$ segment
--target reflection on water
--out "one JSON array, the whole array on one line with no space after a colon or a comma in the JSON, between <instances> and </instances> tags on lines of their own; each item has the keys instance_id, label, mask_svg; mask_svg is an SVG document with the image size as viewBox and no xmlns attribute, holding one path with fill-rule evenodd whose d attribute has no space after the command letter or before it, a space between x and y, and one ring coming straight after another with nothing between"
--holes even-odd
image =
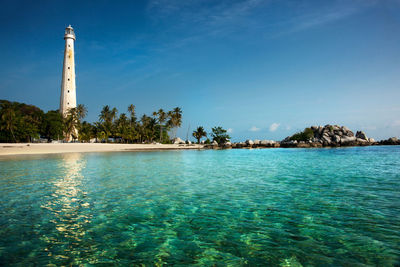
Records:
<instances>
[{"instance_id":1,"label":"reflection on water","mask_svg":"<svg viewBox=\"0 0 400 267\"><path fill-rule=\"evenodd\" d=\"M54 192L48 198L46 203L41 207L48 210L53 214L53 219L49 222L52 222L56 230L49 236L43 238L48 244L45 250L49 252L48 256L52 256L56 259L63 259L68 260L70 254L75 248L80 247L80 253L84 252L89 249L82 247L82 239L85 235L85 231L86 225L90 223L92 216L89 211L90 205L86 200L88 193L84 191L82 170L85 166L85 160L82 159L82 154L76 153L63 154L58 167L62 175L52 181ZM57 251L60 253L54 256L51 251Z\"/></svg>"}]
</instances>

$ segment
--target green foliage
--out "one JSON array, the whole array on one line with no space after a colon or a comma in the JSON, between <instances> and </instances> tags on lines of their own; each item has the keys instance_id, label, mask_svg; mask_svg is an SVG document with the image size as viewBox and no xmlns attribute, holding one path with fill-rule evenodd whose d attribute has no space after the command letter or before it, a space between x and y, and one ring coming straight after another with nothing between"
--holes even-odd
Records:
<instances>
[{"instance_id":1,"label":"green foliage","mask_svg":"<svg viewBox=\"0 0 400 267\"><path fill-rule=\"evenodd\" d=\"M109 138L113 138L116 142L129 143L149 143L157 141L163 143L171 143L171 141L168 132L171 128L177 129L181 124L182 120L182 112L180 108L176 108L170 111L166 112L162 109L152 113L152 117L145 114L143 114L138 121L137 119L135 111L135 106L131 104L128 107L128 111L129 117L123 113L118 116L118 110L109 106L104 106L99 116L99 122L94 123L93 134L100 142L108 142Z\"/></svg>"},{"instance_id":2,"label":"green foliage","mask_svg":"<svg viewBox=\"0 0 400 267\"><path fill-rule=\"evenodd\" d=\"M41 127L41 132L42 137L47 138L49 141L54 140L60 140L64 138L63 131L64 127L63 118L59 111L53 110L51 110L44 114L43 121Z\"/></svg>"},{"instance_id":3,"label":"green foliage","mask_svg":"<svg viewBox=\"0 0 400 267\"><path fill-rule=\"evenodd\" d=\"M199 126L195 131L194 130L192 134L196 139L198 144L200 143L200 139L207 136L207 134L202 126Z\"/></svg>"},{"instance_id":4,"label":"green foliage","mask_svg":"<svg viewBox=\"0 0 400 267\"><path fill-rule=\"evenodd\" d=\"M5 100L0 100L0 142L31 142L35 138L39 138L39 134L44 114L42 110L32 105L28 105L23 103L13 102Z\"/></svg>"},{"instance_id":5,"label":"green foliage","mask_svg":"<svg viewBox=\"0 0 400 267\"><path fill-rule=\"evenodd\" d=\"M79 133L78 137L79 141L88 142L90 142L90 139L95 137L94 130L94 126L89 123L85 121L79 125Z\"/></svg>"},{"instance_id":6,"label":"green foliage","mask_svg":"<svg viewBox=\"0 0 400 267\"><path fill-rule=\"evenodd\" d=\"M163 133L165 129L169 129L169 126L167 125L165 125L165 123L168 118L168 114L164 112L164 110L160 108L158 112L153 112L153 116L155 116L159 124L158 126L159 130L159 142L161 143L166 139L164 138L167 136L163 135Z\"/></svg>"},{"instance_id":7,"label":"green foliage","mask_svg":"<svg viewBox=\"0 0 400 267\"><path fill-rule=\"evenodd\" d=\"M12 102L5 100L0 100L0 142L29 142L41 136L49 140L63 139L64 137L68 140L73 139L78 139L83 142L89 142L91 138L96 138L98 142L108 142L110 137L119 142L128 143L149 143L157 140L163 143L171 143L168 132L172 127L175 132L175 137L177 128L181 126L182 120L182 111L179 107L167 112L161 109L153 113L153 117L144 114L139 121L137 120L134 105L129 105L128 110L128 117L125 113L118 114L118 110L107 105L103 107L99 116L99 121L92 124L85 122L81 123L82 119L86 116L87 110L84 105L79 105L75 108L69 109L64 119L58 111L49 111L46 113L34 106L16 102Z\"/></svg>"},{"instance_id":8,"label":"green foliage","mask_svg":"<svg viewBox=\"0 0 400 267\"><path fill-rule=\"evenodd\" d=\"M226 130L221 127L214 127L213 129L212 127L212 131L211 135L213 139L213 141L215 141L219 144L223 144L229 141L230 137L227 133L227 130Z\"/></svg>"},{"instance_id":9,"label":"green foliage","mask_svg":"<svg viewBox=\"0 0 400 267\"><path fill-rule=\"evenodd\" d=\"M313 138L314 137L314 133L311 128L304 128L306 129L302 132L297 133L290 137L290 140L303 141L308 141L308 140Z\"/></svg>"},{"instance_id":10,"label":"green foliage","mask_svg":"<svg viewBox=\"0 0 400 267\"><path fill-rule=\"evenodd\" d=\"M181 126L182 122L182 112L181 108L177 107L167 113L169 119L167 123L167 125L173 129L173 135L175 139L176 137L177 129Z\"/></svg>"},{"instance_id":11,"label":"green foliage","mask_svg":"<svg viewBox=\"0 0 400 267\"><path fill-rule=\"evenodd\" d=\"M80 127L81 120L86 116L87 112L87 110L85 106L81 104L80 103L77 107L68 109L66 116L64 119L64 130L66 137L67 141L68 139L69 141L71 136L74 140L78 138L78 131Z\"/></svg>"}]
</instances>

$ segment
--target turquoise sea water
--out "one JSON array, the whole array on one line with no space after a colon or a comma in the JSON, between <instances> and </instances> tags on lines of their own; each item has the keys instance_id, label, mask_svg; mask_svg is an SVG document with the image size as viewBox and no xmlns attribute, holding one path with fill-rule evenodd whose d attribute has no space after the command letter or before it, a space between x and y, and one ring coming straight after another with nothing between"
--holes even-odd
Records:
<instances>
[{"instance_id":1,"label":"turquoise sea water","mask_svg":"<svg viewBox=\"0 0 400 267\"><path fill-rule=\"evenodd\" d=\"M243 265L318 266L395 266L400 264L400 146L327 149L276 149L101 153L84 153L56 155L0 157L0 265L41 266L48 264L61 265L158 265L239 266Z\"/></svg>"}]
</instances>

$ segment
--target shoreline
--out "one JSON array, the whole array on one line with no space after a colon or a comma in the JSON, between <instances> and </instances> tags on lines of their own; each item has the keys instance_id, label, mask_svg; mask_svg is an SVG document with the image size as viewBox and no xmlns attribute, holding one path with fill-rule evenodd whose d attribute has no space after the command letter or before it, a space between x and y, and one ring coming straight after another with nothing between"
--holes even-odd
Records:
<instances>
[{"instance_id":1,"label":"shoreline","mask_svg":"<svg viewBox=\"0 0 400 267\"><path fill-rule=\"evenodd\" d=\"M282 145L274 146L244 145L238 145L239 143L235 143L230 146L218 146L199 144L130 144L108 143L0 143L0 157L3 157L19 155L29 155L52 154L78 153L93 152L142 152L161 151L184 150L205 150L244 149L262 149L285 148L337 148L373 146L392 146L393 144L356 145L340 146L280 146Z\"/></svg>"},{"instance_id":2,"label":"shoreline","mask_svg":"<svg viewBox=\"0 0 400 267\"><path fill-rule=\"evenodd\" d=\"M100 143L2 143L0 146L0 156L25 155L50 154L76 153L87 152L112 152L157 151L203 149L204 145L193 144L189 145L175 144L122 144Z\"/></svg>"}]
</instances>

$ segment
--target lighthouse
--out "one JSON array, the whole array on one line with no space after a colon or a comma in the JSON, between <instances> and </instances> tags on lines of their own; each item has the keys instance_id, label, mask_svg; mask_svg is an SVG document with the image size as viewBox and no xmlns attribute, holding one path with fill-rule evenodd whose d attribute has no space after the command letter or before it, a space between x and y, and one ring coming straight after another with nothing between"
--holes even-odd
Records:
<instances>
[{"instance_id":1,"label":"lighthouse","mask_svg":"<svg viewBox=\"0 0 400 267\"><path fill-rule=\"evenodd\" d=\"M74 29L69 25L65 30L64 38L65 42L64 56L62 76L61 91L60 104L60 108L59 110L63 117L66 117L67 113L70 108L74 108L77 106L76 101L76 94L75 71L74 48L75 36Z\"/></svg>"}]
</instances>

